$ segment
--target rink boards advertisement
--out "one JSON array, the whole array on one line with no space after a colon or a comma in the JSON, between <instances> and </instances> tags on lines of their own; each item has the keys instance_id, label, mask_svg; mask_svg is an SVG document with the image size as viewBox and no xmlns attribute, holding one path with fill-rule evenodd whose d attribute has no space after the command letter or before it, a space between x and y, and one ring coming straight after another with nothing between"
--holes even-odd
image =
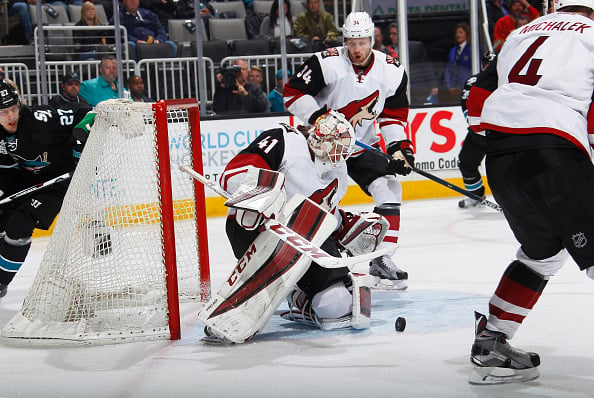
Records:
<instances>
[{"instance_id":1,"label":"rink boards advertisement","mask_svg":"<svg viewBox=\"0 0 594 398\"><path fill-rule=\"evenodd\" d=\"M410 109L409 116L408 138L414 143L416 166L421 169L431 172L449 171L457 172L457 157L467 131L467 125L463 114L459 105L450 107L433 107ZM260 134L267 129L275 127L279 122L295 125L301 123L292 116L277 116L234 119L202 120L200 124L204 171L205 176L217 182L226 165L241 149L250 144ZM424 178L417 175L406 176L404 180L418 180ZM216 196L208 191L207 196Z\"/></svg>"}]
</instances>

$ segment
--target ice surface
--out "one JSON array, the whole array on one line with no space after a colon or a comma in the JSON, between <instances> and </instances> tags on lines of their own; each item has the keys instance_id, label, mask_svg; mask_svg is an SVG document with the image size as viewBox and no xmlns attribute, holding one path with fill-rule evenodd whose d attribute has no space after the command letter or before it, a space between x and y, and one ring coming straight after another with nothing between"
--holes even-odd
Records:
<instances>
[{"instance_id":1,"label":"ice surface","mask_svg":"<svg viewBox=\"0 0 594 398\"><path fill-rule=\"evenodd\" d=\"M517 245L502 216L487 208L463 210L457 208L458 198L437 200L411 201L403 205L400 247L393 259L410 274L409 289L404 292L373 292L372 297L372 325L369 330L322 332L273 317L261 334L243 346L217 347L202 345L203 327L196 319L197 305L188 303L182 307L182 340L147 342L111 346L41 349L0 346L1 376L0 397L87 397L118 398L176 397L337 397L594 397L594 347L592 335L594 328L594 283L570 261L549 283L541 299L511 343L539 353L542 361L540 378L529 383L500 386L472 386L466 383L472 367L468 358L473 336L473 310L486 311L488 300L507 264L513 259ZM4 325L19 309L33 278L47 243L47 239L37 239L25 264L0 303L0 326ZM224 219L209 219L209 244L214 290L227 277L235 262L224 234ZM394 322L398 315L407 318L407 329L401 333L394 332ZM354 270L365 271L366 265L358 265ZM354 208L370 210L371 205Z\"/></svg>"}]
</instances>

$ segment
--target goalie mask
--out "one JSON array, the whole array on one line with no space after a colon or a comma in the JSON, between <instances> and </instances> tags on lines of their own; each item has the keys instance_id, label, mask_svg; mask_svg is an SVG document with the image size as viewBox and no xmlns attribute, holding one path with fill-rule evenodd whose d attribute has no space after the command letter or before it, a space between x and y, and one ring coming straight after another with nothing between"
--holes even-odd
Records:
<instances>
[{"instance_id":1,"label":"goalie mask","mask_svg":"<svg viewBox=\"0 0 594 398\"><path fill-rule=\"evenodd\" d=\"M350 157L354 150L355 140L354 130L352 126L341 113L335 111L332 111L319 117L316 121L314 127L309 131L308 141L309 147L318 158L323 161L329 161L334 167L338 167L339 164Z\"/></svg>"}]
</instances>

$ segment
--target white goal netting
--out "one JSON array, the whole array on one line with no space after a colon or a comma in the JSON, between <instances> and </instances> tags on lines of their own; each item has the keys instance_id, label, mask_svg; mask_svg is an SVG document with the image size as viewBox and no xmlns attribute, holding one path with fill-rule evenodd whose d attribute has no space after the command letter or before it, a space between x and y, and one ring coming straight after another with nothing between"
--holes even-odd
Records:
<instances>
[{"instance_id":1,"label":"white goal netting","mask_svg":"<svg viewBox=\"0 0 594 398\"><path fill-rule=\"evenodd\" d=\"M192 164L191 143L201 144L189 136L189 111L181 106L167 112L167 119L174 225L175 249L164 242L161 190L158 159L154 113L150 104L119 100L112 100L98 104L93 127L66 196L53 233L35 279L20 312L2 329L3 340L28 340L27 344L60 344L66 342L109 343L151 338L170 338L169 314L172 310L167 295L165 256L173 250L177 261L178 290L181 297L194 298L203 297L209 288L208 282L200 279L200 266L201 236L205 237L206 231L197 227L193 179L179 170L179 164Z\"/></svg>"}]
</instances>

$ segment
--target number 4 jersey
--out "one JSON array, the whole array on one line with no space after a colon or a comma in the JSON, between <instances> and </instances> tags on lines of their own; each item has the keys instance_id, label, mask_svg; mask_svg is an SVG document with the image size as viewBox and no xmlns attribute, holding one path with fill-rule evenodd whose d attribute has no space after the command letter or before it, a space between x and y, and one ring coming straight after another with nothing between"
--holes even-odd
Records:
<instances>
[{"instance_id":1,"label":"number 4 jersey","mask_svg":"<svg viewBox=\"0 0 594 398\"><path fill-rule=\"evenodd\" d=\"M490 78L495 72L494 68L489 68L479 76L479 81L472 89L467 103L469 119L475 121L471 127L476 131L484 129L511 134L551 134L561 137L570 142L591 157L594 131L594 112L590 112L594 87L594 21L580 15L565 13L553 13L537 19L510 33L497 59L496 79ZM488 87L496 81L496 87ZM480 126L476 122L480 117Z\"/></svg>"}]
</instances>

